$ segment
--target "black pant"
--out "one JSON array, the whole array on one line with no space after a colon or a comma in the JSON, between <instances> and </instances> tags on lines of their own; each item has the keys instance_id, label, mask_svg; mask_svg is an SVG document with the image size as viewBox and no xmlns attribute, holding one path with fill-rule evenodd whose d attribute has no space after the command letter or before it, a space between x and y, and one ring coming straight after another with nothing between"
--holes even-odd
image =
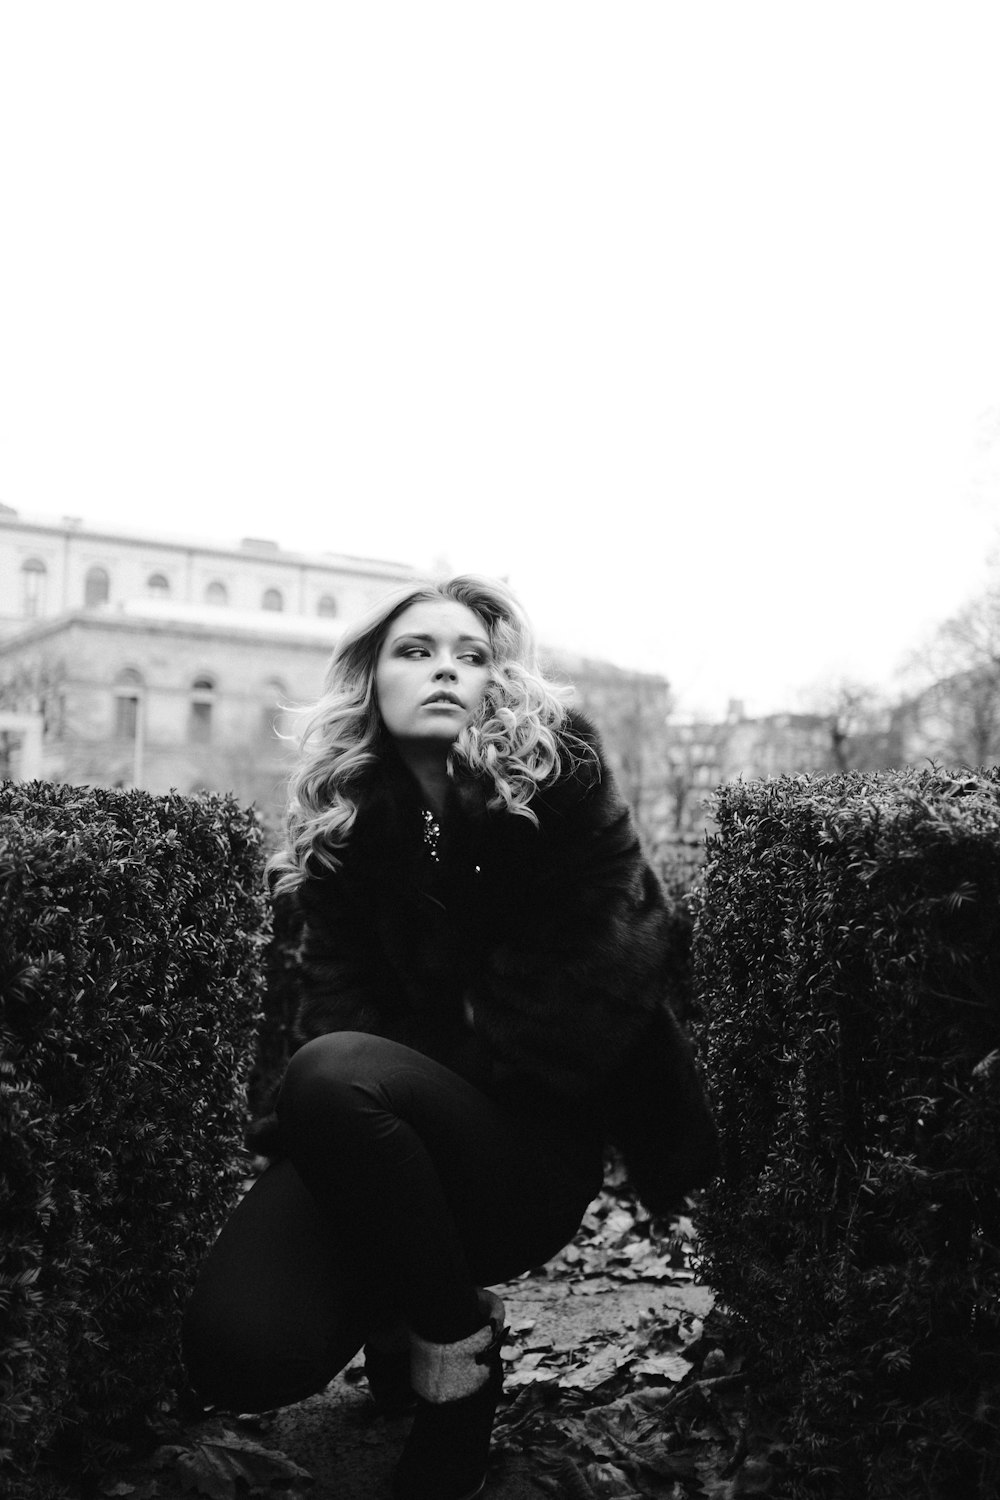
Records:
<instances>
[{"instance_id":1,"label":"black pant","mask_svg":"<svg viewBox=\"0 0 1000 1500\"><path fill-rule=\"evenodd\" d=\"M480 1322L475 1289L510 1279L545 1262L570 1240L601 1183L601 1154L592 1138L508 1111L467 1081L412 1049L363 1033L336 1033L313 1040L292 1056L277 1103L286 1157L266 1170L234 1211L208 1257L186 1313L182 1340L189 1378L203 1400L227 1410L254 1411L285 1405L322 1389L368 1339L399 1320L437 1343L466 1337Z\"/></svg>"}]
</instances>

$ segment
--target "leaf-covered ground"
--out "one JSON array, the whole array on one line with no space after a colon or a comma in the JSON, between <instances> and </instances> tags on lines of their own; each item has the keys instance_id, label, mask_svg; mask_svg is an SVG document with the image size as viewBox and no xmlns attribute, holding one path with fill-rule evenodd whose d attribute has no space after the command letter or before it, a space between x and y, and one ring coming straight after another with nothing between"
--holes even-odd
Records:
<instances>
[{"instance_id":1,"label":"leaf-covered ground","mask_svg":"<svg viewBox=\"0 0 1000 1500\"><path fill-rule=\"evenodd\" d=\"M515 1398L498 1417L494 1436L498 1464L514 1453L529 1458L538 1485L554 1494L585 1500L589 1497L712 1498L773 1494L782 1463L782 1446L759 1411L750 1416L741 1360L707 1289L697 1282L696 1247L690 1220L682 1217L664 1229L629 1202L607 1191L591 1208L574 1243L531 1281L538 1290L546 1283L566 1284L572 1297L614 1301L620 1312L620 1324L611 1336L599 1317L593 1335L563 1340L547 1336L531 1316L511 1319L506 1390ZM660 1291L644 1311L643 1287ZM621 1290L629 1284L638 1294L623 1305Z\"/></svg>"},{"instance_id":2,"label":"leaf-covered ground","mask_svg":"<svg viewBox=\"0 0 1000 1500\"><path fill-rule=\"evenodd\" d=\"M489 1493L496 1500L565 1495L572 1500L713 1500L778 1494L783 1461L782 1444L747 1393L739 1354L707 1288L699 1284L692 1225L683 1217L668 1225L652 1220L613 1187L593 1203L574 1242L550 1265L500 1289L508 1309L505 1396L496 1421ZM195 1493L217 1500L249 1496L373 1496L382 1492L406 1425L373 1420L358 1362L324 1395L287 1410L250 1421L220 1418L174 1426L151 1459L108 1475L97 1491L109 1500L175 1500Z\"/></svg>"}]
</instances>

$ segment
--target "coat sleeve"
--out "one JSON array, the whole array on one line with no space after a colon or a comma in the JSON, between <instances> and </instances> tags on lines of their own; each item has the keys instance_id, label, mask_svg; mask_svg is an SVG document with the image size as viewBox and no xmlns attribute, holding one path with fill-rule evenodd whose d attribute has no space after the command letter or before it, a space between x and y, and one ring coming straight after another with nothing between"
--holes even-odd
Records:
<instances>
[{"instance_id":1,"label":"coat sleeve","mask_svg":"<svg viewBox=\"0 0 1000 1500\"><path fill-rule=\"evenodd\" d=\"M498 1076L530 1080L569 1098L585 1098L610 1079L642 1036L663 999L669 921L663 890L644 858L629 810L599 752L591 773L566 775L539 803L539 827L517 818L519 855L505 875L511 887L504 895L505 928L488 947L485 963L469 994L476 1028L493 1049Z\"/></svg>"},{"instance_id":2,"label":"coat sleeve","mask_svg":"<svg viewBox=\"0 0 1000 1500\"><path fill-rule=\"evenodd\" d=\"M359 910L343 882L335 877L306 880L294 897L294 919L300 935L295 962L298 998L287 1034L289 1052L318 1036L337 1031L359 1031L384 1035L396 1035L387 1022L385 969L372 945L371 924ZM248 1149L256 1155L275 1157L282 1153L279 1121L273 1111L249 1124L244 1138Z\"/></svg>"},{"instance_id":3,"label":"coat sleeve","mask_svg":"<svg viewBox=\"0 0 1000 1500\"><path fill-rule=\"evenodd\" d=\"M691 1190L706 1183L718 1169L718 1135L691 1044L672 1013L668 996L670 921L662 886L645 859L629 811L602 761L599 777L558 787L536 829L518 830L524 857L517 862L517 897L503 933L498 934L471 999L476 1028L492 1047L496 1082L552 1100L585 1102L623 1157L629 1179L651 1213L671 1213Z\"/></svg>"},{"instance_id":4,"label":"coat sleeve","mask_svg":"<svg viewBox=\"0 0 1000 1500\"><path fill-rule=\"evenodd\" d=\"M300 1001L293 1027L292 1040L295 1046L329 1032L351 1030L382 1034L388 986L384 963L374 943L370 913L363 912L344 881L335 876L304 881L299 896L303 919L298 958L300 977Z\"/></svg>"}]
</instances>

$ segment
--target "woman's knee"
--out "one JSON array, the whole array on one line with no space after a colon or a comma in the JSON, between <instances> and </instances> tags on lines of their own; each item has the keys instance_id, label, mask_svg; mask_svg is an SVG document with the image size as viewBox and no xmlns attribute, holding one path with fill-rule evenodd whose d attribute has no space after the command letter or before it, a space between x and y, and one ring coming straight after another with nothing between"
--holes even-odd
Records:
<instances>
[{"instance_id":1,"label":"woman's knee","mask_svg":"<svg viewBox=\"0 0 1000 1500\"><path fill-rule=\"evenodd\" d=\"M384 1039L358 1032L336 1032L312 1039L295 1052L288 1063L276 1104L276 1110L283 1124L293 1124L297 1120L354 1112L362 1099L365 1082L378 1075L381 1055L387 1046Z\"/></svg>"}]
</instances>

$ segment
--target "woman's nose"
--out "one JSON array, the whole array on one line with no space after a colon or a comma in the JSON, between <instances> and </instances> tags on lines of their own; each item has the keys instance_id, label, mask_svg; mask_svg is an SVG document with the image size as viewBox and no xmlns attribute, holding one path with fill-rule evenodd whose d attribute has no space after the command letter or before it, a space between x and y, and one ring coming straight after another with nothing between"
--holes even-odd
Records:
<instances>
[{"instance_id":1,"label":"woman's nose","mask_svg":"<svg viewBox=\"0 0 1000 1500\"><path fill-rule=\"evenodd\" d=\"M457 680L457 673L453 664L449 663L441 663L435 671L435 678L449 678L453 680Z\"/></svg>"}]
</instances>

